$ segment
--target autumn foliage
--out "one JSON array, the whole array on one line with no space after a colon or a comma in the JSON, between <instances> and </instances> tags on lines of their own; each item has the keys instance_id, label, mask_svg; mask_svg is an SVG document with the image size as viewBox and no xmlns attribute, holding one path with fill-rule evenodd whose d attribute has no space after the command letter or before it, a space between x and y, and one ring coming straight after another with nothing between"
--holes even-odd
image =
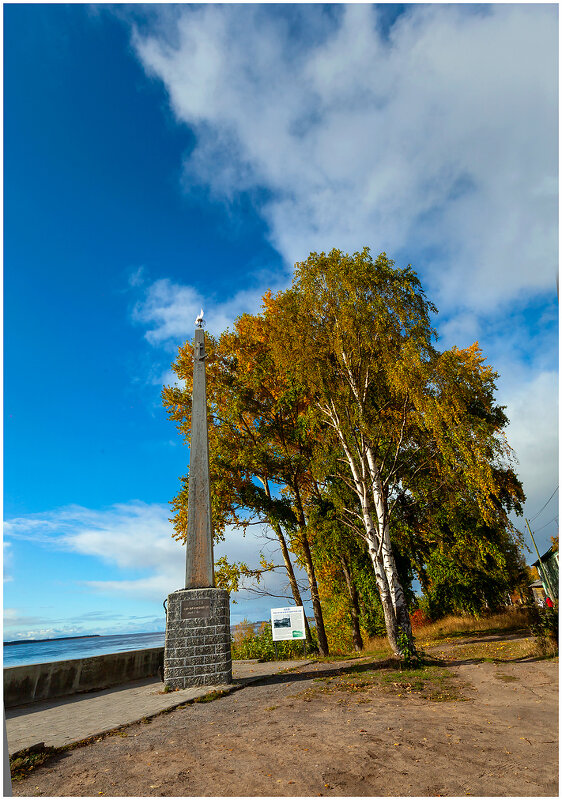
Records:
<instances>
[{"instance_id":1,"label":"autumn foliage","mask_svg":"<svg viewBox=\"0 0 562 800\"><path fill-rule=\"evenodd\" d=\"M465 349L437 350L431 319L436 310L427 299L412 267L397 268L383 252L374 260L367 248L350 256L337 250L312 255L296 266L292 286L284 292L265 294L261 313L243 315L217 339L207 336L207 378L210 426L209 439L214 524L217 538L227 535L231 525L246 530L262 525L278 545L278 559L256 555L253 565L221 563L217 572L221 585L234 591L251 581L265 592L269 572L283 570L290 595L297 605L310 596L320 652L351 644L359 650L365 637L386 631L392 650L402 657L416 654L412 632L427 618L420 612L409 613L413 602L412 579L419 579L431 616L501 604L503 597L523 579L523 564L510 512L520 513L524 496L505 435L507 416L495 400L496 375L476 343ZM180 348L173 369L185 385L164 387L162 401L187 443L190 435L192 351L189 341ZM175 536L185 539L189 474L185 475L172 505Z\"/></svg>"}]
</instances>

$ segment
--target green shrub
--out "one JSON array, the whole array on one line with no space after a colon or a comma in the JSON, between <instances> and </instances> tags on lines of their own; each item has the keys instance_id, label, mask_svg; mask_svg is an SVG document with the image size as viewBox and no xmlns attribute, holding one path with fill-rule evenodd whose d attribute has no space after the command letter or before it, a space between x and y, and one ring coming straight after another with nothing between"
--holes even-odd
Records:
<instances>
[{"instance_id":1,"label":"green shrub","mask_svg":"<svg viewBox=\"0 0 562 800\"><path fill-rule=\"evenodd\" d=\"M341 603L335 602L323 601L323 617L326 635L329 647L329 651L331 655L342 655L354 652L352 623L350 613L347 606ZM364 627L361 631L362 638L365 639L366 635Z\"/></svg>"},{"instance_id":2,"label":"green shrub","mask_svg":"<svg viewBox=\"0 0 562 800\"><path fill-rule=\"evenodd\" d=\"M272 638L271 625L267 623L263 623L259 631L255 634L252 624L245 620L235 628L231 646L232 658L236 660L257 659L264 661L298 659L303 657L303 640L287 641L276 642L276 649ZM307 656L317 649L317 643L314 639L313 642L307 641L306 646ZM277 649L277 657L274 650Z\"/></svg>"},{"instance_id":3,"label":"green shrub","mask_svg":"<svg viewBox=\"0 0 562 800\"><path fill-rule=\"evenodd\" d=\"M535 605L531 606L531 613L530 630L536 638L539 649L547 654L552 648L552 644L557 645L558 641L558 602L556 602L553 608L548 607L542 608Z\"/></svg>"}]
</instances>

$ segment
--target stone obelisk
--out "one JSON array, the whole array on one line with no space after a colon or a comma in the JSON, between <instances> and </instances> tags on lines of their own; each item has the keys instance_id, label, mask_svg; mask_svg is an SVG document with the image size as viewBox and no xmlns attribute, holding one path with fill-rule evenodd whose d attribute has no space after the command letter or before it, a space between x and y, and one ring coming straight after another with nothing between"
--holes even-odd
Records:
<instances>
[{"instance_id":1,"label":"stone obelisk","mask_svg":"<svg viewBox=\"0 0 562 800\"><path fill-rule=\"evenodd\" d=\"M232 683L232 674L229 600L228 591L215 588L213 553L213 533L210 498L207 407L206 397L205 342L202 311L197 319L193 343L194 347L191 436L188 503L188 527L186 545L186 573L185 588L168 595L164 665L164 683L171 688L181 688L200 685L218 685Z\"/></svg>"}]
</instances>

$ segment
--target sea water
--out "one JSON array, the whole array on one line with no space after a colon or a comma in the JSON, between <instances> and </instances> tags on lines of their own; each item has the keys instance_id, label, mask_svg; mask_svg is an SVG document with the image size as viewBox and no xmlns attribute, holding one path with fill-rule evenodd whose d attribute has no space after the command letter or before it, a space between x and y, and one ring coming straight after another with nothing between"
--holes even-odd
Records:
<instances>
[{"instance_id":1,"label":"sea water","mask_svg":"<svg viewBox=\"0 0 562 800\"><path fill-rule=\"evenodd\" d=\"M53 640L21 642L3 646L3 663L4 667L82 658L106 654L164 646L165 632L160 632L97 636L89 638L73 638Z\"/></svg>"}]
</instances>

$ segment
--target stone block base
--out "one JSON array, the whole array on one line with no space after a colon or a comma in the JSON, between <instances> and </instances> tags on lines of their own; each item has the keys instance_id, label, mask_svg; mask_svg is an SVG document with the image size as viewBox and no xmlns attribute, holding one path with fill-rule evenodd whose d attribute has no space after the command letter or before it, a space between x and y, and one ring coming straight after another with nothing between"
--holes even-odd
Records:
<instances>
[{"instance_id":1,"label":"stone block base","mask_svg":"<svg viewBox=\"0 0 562 800\"><path fill-rule=\"evenodd\" d=\"M231 637L230 632L229 598L227 590L211 588L203 589L185 589L174 592L168 596L166 631L164 655L164 683L171 688L186 688L192 686L226 684L232 683Z\"/></svg>"}]
</instances>

